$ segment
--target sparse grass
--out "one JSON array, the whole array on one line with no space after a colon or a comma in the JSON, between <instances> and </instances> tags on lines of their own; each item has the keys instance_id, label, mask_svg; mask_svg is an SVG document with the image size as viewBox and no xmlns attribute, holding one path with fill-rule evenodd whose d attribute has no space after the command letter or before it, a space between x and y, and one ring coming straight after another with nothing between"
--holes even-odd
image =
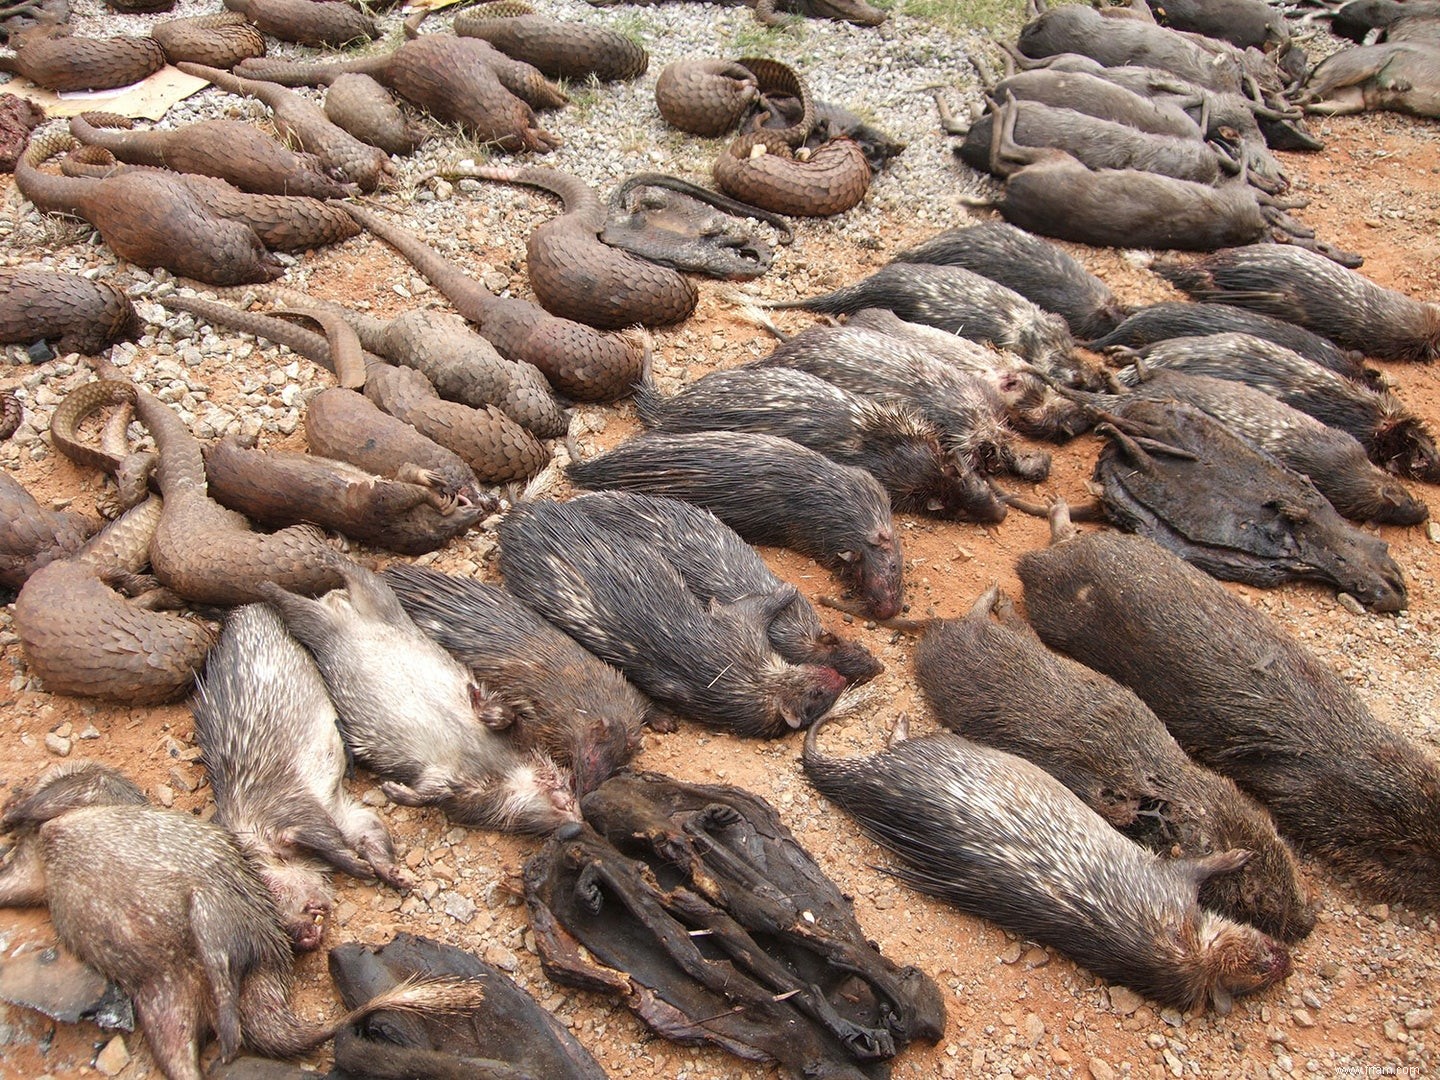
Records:
<instances>
[{"instance_id":1,"label":"sparse grass","mask_svg":"<svg viewBox=\"0 0 1440 1080\"><path fill-rule=\"evenodd\" d=\"M889 6L892 11L950 30L987 29L998 34L1013 37L1026 21L1024 0L897 0ZM876 6L888 6L882 3Z\"/></svg>"},{"instance_id":2,"label":"sparse grass","mask_svg":"<svg viewBox=\"0 0 1440 1080\"><path fill-rule=\"evenodd\" d=\"M615 18L608 24L610 29L631 38L641 41L653 40L658 32L656 22L642 10L629 9Z\"/></svg>"},{"instance_id":3,"label":"sparse grass","mask_svg":"<svg viewBox=\"0 0 1440 1080\"><path fill-rule=\"evenodd\" d=\"M604 88L593 75L586 79L576 81L564 80L560 82L561 89L569 96L569 101L565 108L566 115L572 122L581 123L585 122L596 105L604 99Z\"/></svg>"},{"instance_id":4,"label":"sparse grass","mask_svg":"<svg viewBox=\"0 0 1440 1080\"><path fill-rule=\"evenodd\" d=\"M771 28L752 20L744 24L727 36L722 30L722 38L726 38L725 53L732 56L771 56L804 36L803 20L786 27Z\"/></svg>"}]
</instances>

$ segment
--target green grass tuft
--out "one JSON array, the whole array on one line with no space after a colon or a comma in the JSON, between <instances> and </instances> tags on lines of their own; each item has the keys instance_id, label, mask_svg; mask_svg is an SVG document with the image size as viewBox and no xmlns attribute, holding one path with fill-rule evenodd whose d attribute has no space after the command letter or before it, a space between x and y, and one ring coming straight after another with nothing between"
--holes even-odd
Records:
<instances>
[{"instance_id":1,"label":"green grass tuft","mask_svg":"<svg viewBox=\"0 0 1440 1080\"><path fill-rule=\"evenodd\" d=\"M894 0L891 10L949 30L988 29L1000 35L1014 37L1026 20L1024 0Z\"/></svg>"}]
</instances>

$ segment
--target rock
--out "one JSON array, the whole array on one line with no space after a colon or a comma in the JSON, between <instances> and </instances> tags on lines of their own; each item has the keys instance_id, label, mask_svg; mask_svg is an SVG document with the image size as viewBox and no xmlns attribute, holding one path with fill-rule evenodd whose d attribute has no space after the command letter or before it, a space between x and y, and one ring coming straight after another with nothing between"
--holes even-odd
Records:
<instances>
[{"instance_id":1,"label":"rock","mask_svg":"<svg viewBox=\"0 0 1440 1080\"><path fill-rule=\"evenodd\" d=\"M1434 1019L1434 1010L1429 1008L1417 1008L1404 1013L1403 1021L1405 1028L1409 1030L1418 1030L1428 1027Z\"/></svg>"},{"instance_id":2,"label":"rock","mask_svg":"<svg viewBox=\"0 0 1440 1080\"><path fill-rule=\"evenodd\" d=\"M95 1068L103 1075L112 1077L117 1075L126 1068L130 1061L130 1055L121 1036L117 1035L108 1042L98 1055L95 1061Z\"/></svg>"},{"instance_id":3,"label":"rock","mask_svg":"<svg viewBox=\"0 0 1440 1080\"><path fill-rule=\"evenodd\" d=\"M1292 1011L1292 1019L1297 1026L1304 1028L1310 1028L1315 1026L1316 1022L1311 1013L1305 1009L1296 1009Z\"/></svg>"},{"instance_id":4,"label":"rock","mask_svg":"<svg viewBox=\"0 0 1440 1080\"><path fill-rule=\"evenodd\" d=\"M482 957L486 962L507 972L515 972L519 967L519 961L517 955L511 950L501 945L490 945L486 949Z\"/></svg>"},{"instance_id":5,"label":"rock","mask_svg":"<svg viewBox=\"0 0 1440 1080\"><path fill-rule=\"evenodd\" d=\"M72 746L71 740L61 736L54 732L49 732L44 738L44 744L47 750L56 756L65 757L70 754Z\"/></svg>"},{"instance_id":6,"label":"rock","mask_svg":"<svg viewBox=\"0 0 1440 1080\"><path fill-rule=\"evenodd\" d=\"M476 911L476 904L467 897L458 893L451 892L446 895L443 904L443 908L446 913L459 922L467 924L473 919Z\"/></svg>"},{"instance_id":7,"label":"rock","mask_svg":"<svg viewBox=\"0 0 1440 1080\"><path fill-rule=\"evenodd\" d=\"M1102 1059L1093 1056L1088 1063L1089 1072L1093 1080L1116 1080L1117 1074L1114 1068Z\"/></svg>"},{"instance_id":8,"label":"rock","mask_svg":"<svg viewBox=\"0 0 1440 1080\"><path fill-rule=\"evenodd\" d=\"M1126 987L1120 986L1110 986L1109 991L1112 1011L1122 1016L1128 1016L1135 1012L1144 1002L1144 997Z\"/></svg>"},{"instance_id":9,"label":"rock","mask_svg":"<svg viewBox=\"0 0 1440 1080\"><path fill-rule=\"evenodd\" d=\"M1046 1029L1043 1021L1036 1013L1028 1013L1024 1019L1024 1031L1031 1047L1037 1046L1044 1037Z\"/></svg>"}]
</instances>

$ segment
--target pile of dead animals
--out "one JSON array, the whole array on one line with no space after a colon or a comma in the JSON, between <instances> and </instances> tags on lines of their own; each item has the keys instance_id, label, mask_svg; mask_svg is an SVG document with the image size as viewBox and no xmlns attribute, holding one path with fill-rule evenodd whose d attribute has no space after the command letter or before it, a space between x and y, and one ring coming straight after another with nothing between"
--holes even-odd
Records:
<instances>
[{"instance_id":1,"label":"pile of dead animals","mask_svg":"<svg viewBox=\"0 0 1440 1080\"><path fill-rule=\"evenodd\" d=\"M404 894L416 885L383 815L346 788L347 770L364 768L382 805L437 809L450 824L538 837L520 876L533 944L548 979L618 998L657 1034L818 1077L880 1077L909 1044L945 1035L946 1001L932 975L881 954L845 894L759 795L638 770L644 733L689 725L762 740L804 734L803 774L898 860L892 875L1173 1009L1230 1011L1234 998L1281 984L1317 919L1293 851L1319 857L1374 900L1432 910L1440 899L1440 769L1287 630L1215 581L1326 583L1357 611L1404 611L1406 576L1369 524L1418 525L1430 511L1404 481L1440 482L1435 435L1365 360L1432 362L1440 353L1440 306L1379 286L1297 220L1276 149L1320 149L1302 117L1384 107L1434 116L1438 17L1427 4L1365 1L1295 14L1365 42L1311 67L1281 14L1262 3L1036 9L1000 76L976 53L990 110L962 129L961 158L1001 178L1000 221L941 231L864 278L819 296L752 303L745 315L782 339L771 353L667 389L654 377L652 328L685 322L703 295L687 274L754 279L808 219L852 210L904 144L811 90L804 72L766 57L681 59L658 74L654 105L668 124L700 137L733 137L712 165L716 191L664 174L636 174L603 197L576 175L534 164L455 164L446 176L539 189L564 205L529 236L524 263L534 302L493 289L394 218L398 163L446 123L506 154L549 153L561 144L536 113L565 108L574 82L640 79L650 57L633 37L506 2L461 11L450 33L422 32L418 13L394 49L303 63L267 58L266 37L334 49L380 37L382 22L345 2L226 0L224 13L156 22L149 38L77 38L52 4L0 10L14 56L1 67L55 91L124 86L168 64L268 107L285 143L233 119L148 131L101 111L46 128L17 106L16 189L39 210L83 217L118 259L191 278L140 305L107 280L38 268L0 269L0 336L40 361L80 353L96 370L54 407L49 444L114 492L112 521L52 507L0 472L0 569L26 671L49 692L145 707L187 699L214 820L160 805L120 770L89 760L7 778L0 906L47 905L60 943L99 976L84 1008L10 980L7 997L71 1020L130 998L158 1067L172 1080L200 1077L202 1046L290 1059L334 1038L335 1076L604 1076L588 1049L501 970L466 952L404 933L380 950L340 944L329 959L347 1013L316 1024L291 1006L295 955L320 947L336 902L332 871ZM156 306L285 346L335 375L304 407L304 453L234 436L202 443L171 404L100 356L141 333ZM1012 509L1049 517L1052 544L1017 561L1026 616L993 587L961 619L906 619L907 517L999 527ZM382 319L284 284L285 253L348 242L365 230L393 248L453 306ZM855 617L917 639L912 677L945 733L910 738L904 716L879 754L830 756L836 719L864 706L887 666L849 627ZM1045 235L1088 244L1205 252L1155 257L1149 267L1192 299L1134 308ZM1060 445L1091 431L1103 438L1086 507L1016 493L1048 482L1053 456L1019 437ZM629 399L644 430L600 453L556 463L577 406ZM791 549L834 574L847 620L837 632L751 545ZM453 551L484 531L503 585L398 559ZM757 2L762 24L813 14L873 27L886 17L862 2ZM765 312L780 308L833 317L790 336ZM23 394L0 393L3 438L26 422ZM560 501L523 486L538 479L590 490ZM1332 798L1341 784L1371 793L1362 804ZM1088 515L1117 527L1082 533L1071 522ZM325 86L323 108L295 87Z\"/></svg>"},{"instance_id":2,"label":"pile of dead animals","mask_svg":"<svg viewBox=\"0 0 1440 1080\"><path fill-rule=\"evenodd\" d=\"M1207 250L1267 240L1308 247L1349 266L1359 266L1359 256L1336 249L1286 212L1306 204L1284 195L1290 182L1271 149L1319 151L1324 145L1304 126L1304 112L1330 114L1386 108L1424 116L1440 115L1436 89L1440 65L1434 21L1413 16L1387 44L1341 50L1313 68L1280 12L1262 0L1230 0L1218 4L1065 6L1046 11L1043 0L1030 0L1032 19L1007 51L1003 78L980 53L972 58L984 83L988 111L967 123L954 118L941 100L945 129L965 139L955 152L968 164L1004 181L1000 195L974 204L995 206L1008 221L1038 234L1099 246ZM1371 12L1377 5L1360 0L1325 14L1346 35L1399 14Z\"/></svg>"}]
</instances>

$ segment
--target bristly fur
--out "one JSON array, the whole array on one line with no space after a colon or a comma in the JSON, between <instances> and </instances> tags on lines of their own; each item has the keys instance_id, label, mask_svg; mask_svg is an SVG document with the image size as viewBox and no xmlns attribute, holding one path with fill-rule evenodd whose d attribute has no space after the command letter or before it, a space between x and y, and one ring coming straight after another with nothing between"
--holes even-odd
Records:
<instances>
[{"instance_id":1,"label":"bristly fur","mask_svg":"<svg viewBox=\"0 0 1440 1080\"><path fill-rule=\"evenodd\" d=\"M584 496L566 503L538 503L515 508L500 525L500 564L508 589L601 658L615 665L660 704L695 719L744 734L772 737L809 723L830 707L845 683L832 667L780 665L766 632L783 606L793 603L795 591L726 600L714 593L702 601L663 553L664 549L648 529L612 529L592 517L588 508L616 499L641 501L641 496L615 494Z\"/></svg>"},{"instance_id":2,"label":"bristly fur","mask_svg":"<svg viewBox=\"0 0 1440 1080\"><path fill-rule=\"evenodd\" d=\"M1087 349L1100 351L1116 346L1138 348L1173 338L1232 332L1252 335L1289 349L1344 377L1376 388L1373 372L1366 369L1358 352L1342 350L1331 341L1294 324L1256 312L1226 304L1167 301L1149 306L1134 313L1109 333L1087 343Z\"/></svg>"},{"instance_id":3,"label":"bristly fur","mask_svg":"<svg viewBox=\"0 0 1440 1080\"><path fill-rule=\"evenodd\" d=\"M1015 291L959 266L891 263L861 281L822 296L795 301L762 303L767 308L796 308L833 314L846 314L872 307L892 309L901 319L933 326L1012 351L1064 382L1073 361L1074 341L1063 319L1043 311Z\"/></svg>"},{"instance_id":4,"label":"bristly fur","mask_svg":"<svg viewBox=\"0 0 1440 1080\"><path fill-rule=\"evenodd\" d=\"M1290 964L1284 946L1255 930L1200 909L1196 898L1198 883L1211 871L1197 863L1161 860L1120 835L1050 775L1024 760L948 733L900 742L871 758L833 759L818 753L816 728L807 737L803 761L807 774L821 791L856 817L866 832L905 862L892 872L906 882L1021 935L1056 947L1103 978L1123 983L1160 1002L1183 1008L1202 1006L1211 997L1223 1008L1229 996L1263 988L1287 976ZM1209 947L1219 937L1227 944L1223 956Z\"/></svg>"},{"instance_id":5,"label":"bristly fur","mask_svg":"<svg viewBox=\"0 0 1440 1080\"><path fill-rule=\"evenodd\" d=\"M807 373L787 368L737 368L713 372L666 400L649 384L643 384L635 395L637 411L648 428L668 433L720 430L764 433L789 438L838 461L871 471L890 494L894 508L989 522L1003 520L1006 508L982 478L944 450L933 424L900 403L863 398Z\"/></svg>"},{"instance_id":6,"label":"bristly fur","mask_svg":"<svg viewBox=\"0 0 1440 1080\"><path fill-rule=\"evenodd\" d=\"M821 561L861 595L871 615L881 619L897 616L902 604L903 557L887 494L871 472L843 464L788 439L777 436L718 431L677 434L646 432L589 461L569 464L566 477L581 487L616 490L677 499L710 511L749 543L788 547Z\"/></svg>"},{"instance_id":7,"label":"bristly fur","mask_svg":"<svg viewBox=\"0 0 1440 1080\"><path fill-rule=\"evenodd\" d=\"M1119 303L1105 283L1087 271L1077 260L1052 243L1001 221L985 223L942 231L920 245L896 255L892 262L956 265L982 275L1022 295L1043 310L1063 316L1075 336L1083 340L1109 333L1130 311Z\"/></svg>"},{"instance_id":8,"label":"bristly fur","mask_svg":"<svg viewBox=\"0 0 1440 1080\"><path fill-rule=\"evenodd\" d=\"M767 660L774 672L782 672L788 664L831 667L850 680L867 681L884 668L861 644L842 640L823 629L812 605L793 587L776 576L747 542L709 511L678 500L633 493L613 492L583 496L572 504L592 524L627 536L638 530L650 537L658 553L679 575L700 604L744 605L758 611L765 623L762 631L776 654Z\"/></svg>"},{"instance_id":9,"label":"bristly fur","mask_svg":"<svg viewBox=\"0 0 1440 1080\"><path fill-rule=\"evenodd\" d=\"M574 772L578 795L583 795L626 764L639 751L648 702L618 671L593 656L503 588L406 564L398 564L388 569L385 577L418 627L450 651L503 707L510 724L509 733L521 750L540 749Z\"/></svg>"},{"instance_id":10,"label":"bristly fur","mask_svg":"<svg viewBox=\"0 0 1440 1080\"><path fill-rule=\"evenodd\" d=\"M1258 244L1224 250L1190 261L1158 259L1151 268L1197 300L1227 303L1290 321L1378 359L1431 362L1440 356L1440 305L1418 301L1377 283L1320 255L1295 246Z\"/></svg>"},{"instance_id":11,"label":"bristly fur","mask_svg":"<svg viewBox=\"0 0 1440 1080\"><path fill-rule=\"evenodd\" d=\"M377 816L353 800L343 786L346 758L335 711L313 659L288 633L274 609L259 603L232 610L191 703L197 740L216 800L217 822L231 832L270 888L296 946L305 949L319 947L322 921L331 908L332 892L324 871L330 866L369 880L379 876L394 884L403 884L387 829Z\"/></svg>"},{"instance_id":12,"label":"bristly fur","mask_svg":"<svg viewBox=\"0 0 1440 1080\"><path fill-rule=\"evenodd\" d=\"M1315 922L1293 857L1267 813L1228 780L1192 762L1154 714L1132 692L1100 674L1047 649L997 588L991 587L963 618L932 621L915 651L915 674L925 698L946 728L989 747L1017 755L1046 770L1124 836L1164 857L1198 858L1237 848L1253 853L1244 868L1213 876L1200 887L1201 902L1208 908L1289 941L1308 935Z\"/></svg>"},{"instance_id":13,"label":"bristly fur","mask_svg":"<svg viewBox=\"0 0 1440 1080\"><path fill-rule=\"evenodd\" d=\"M1388 470L1417 479L1440 480L1440 452L1424 423L1387 390L1375 390L1352 381L1281 346L1247 334L1216 334L1207 336L1176 338L1145 347L1139 354L1145 366L1170 369L1246 383L1327 424L1353 435L1365 448L1372 461ZM1131 386L1143 380L1139 370L1132 367L1119 372L1120 381Z\"/></svg>"},{"instance_id":14,"label":"bristly fur","mask_svg":"<svg viewBox=\"0 0 1440 1080\"><path fill-rule=\"evenodd\" d=\"M524 766L525 756L507 737L486 727L484 711L497 703L452 656L417 628L382 578L358 566L344 568L346 587L315 601L271 587L265 598L278 609L290 632L312 651L340 716L341 733L357 760L387 780L384 789L391 798L410 805L441 804L448 811L483 820L494 811L489 805L469 806L454 798L454 791L487 792L504 777ZM523 819L542 832L578 817L573 790L532 790L533 814Z\"/></svg>"},{"instance_id":15,"label":"bristly fur","mask_svg":"<svg viewBox=\"0 0 1440 1080\"><path fill-rule=\"evenodd\" d=\"M1268 617L1234 596L1216 581L1145 539L1108 532L1093 533L1023 556L1017 565L1031 622L1047 644L1131 687L1156 714L1190 756L1227 776L1270 811L1282 835L1355 875L1366 892L1386 901L1433 907L1440 896L1440 769L1420 748L1374 717L1353 689Z\"/></svg>"},{"instance_id":16,"label":"bristly fur","mask_svg":"<svg viewBox=\"0 0 1440 1080\"><path fill-rule=\"evenodd\" d=\"M993 385L898 339L861 328L815 326L781 344L770 355L750 363L749 367L784 367L807 372L855 394L906 406L932 423L947 447L980 474L1015 470L1017 452L1003 419L1004 406Z\"/></svg>"},{"instance_id":17,"label":"bristly fur","mask_svg":"<svg viewBox=\"0 0 1440 1080\"><path fill-rule=\"evenodd\" d=\"M1054 376L1043 372L1015 353L971 341L963 336L934 327L905 320L886 308L868 308L855 313L847 320L846 329L871 331L911 349L917 349L956 369L979 377L1002 405L1006 416L1016 429L1032 437L1062 442L1088 429L1091 422L1087 414L1053 387ZM1104 380L1076 360L1075 371L1061 382L1078 387L1098 387Z\"/></svg>"}]
</instances>

